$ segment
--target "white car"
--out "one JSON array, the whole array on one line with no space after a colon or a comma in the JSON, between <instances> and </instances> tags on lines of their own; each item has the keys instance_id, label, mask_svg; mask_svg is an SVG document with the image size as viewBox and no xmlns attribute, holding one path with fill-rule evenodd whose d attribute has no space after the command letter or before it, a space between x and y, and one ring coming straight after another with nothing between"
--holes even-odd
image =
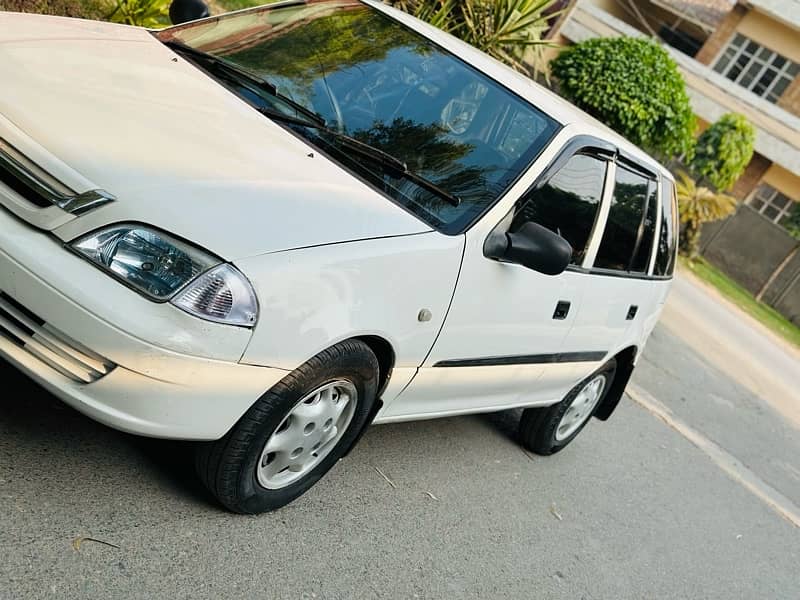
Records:
<instances>
[{"instance_id":1,"label":"white car","mask_svg":"<svg viewBox=\"0 0 800 600\"><path fill-rule=\"evenodd\" d=\"M606 420L615 408L667 296L675 262L677 213L673 179L658 163L566 102L477 50L403 13L371 0L288 1L157 31L62 18L0 12L0 356L74 408L111 427L145 436L197 441L197 471L216 499L233 512L254 513L281 507L304 493L350 450L368 425L521 408L520 442L536 453L552 454L571 442L592 416Z\"/></svg>"}]
</instances>

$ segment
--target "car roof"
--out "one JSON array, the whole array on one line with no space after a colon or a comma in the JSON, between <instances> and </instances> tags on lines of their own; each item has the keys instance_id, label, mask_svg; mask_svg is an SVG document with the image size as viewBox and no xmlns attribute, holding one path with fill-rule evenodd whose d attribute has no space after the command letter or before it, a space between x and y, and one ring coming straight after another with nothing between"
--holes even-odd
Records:
<instances>
[{"instance_id":1,"label":"car roof","mask_svg":"<svg viewBox=\"0 0 800 600\"><path fill-rule=\"evenodd\" d=\"M668 179L673 180L671 172L655 159L640 148L598 120L555 93L524 75L465 42L419 19L376 0L358 0L386 14L417 32L458 57L528 101L564 126L569 125L578 125L588 133L610 142L630 157L649 167Z\"/></svg>"}]
</instances>

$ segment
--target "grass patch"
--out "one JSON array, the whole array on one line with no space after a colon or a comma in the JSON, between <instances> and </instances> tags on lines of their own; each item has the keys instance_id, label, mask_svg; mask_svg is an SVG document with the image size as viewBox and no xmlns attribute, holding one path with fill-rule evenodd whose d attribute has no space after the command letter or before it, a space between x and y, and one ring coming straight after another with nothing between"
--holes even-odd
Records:
<instances>
[{"instance_id":1,"label":"grass patch","mask_svg":"<svg viewBox=\"0 0 800 600\"><path fill-rule=\"evenodd\" d=\"M752 294L718 269L703 259L690 260L682 257L680 263L702 280L713 286L725 297L741 309L787 341L800 348L800 328L792 323L782 315L771 307L756 300Z\"/></svg>"}]
</instances>

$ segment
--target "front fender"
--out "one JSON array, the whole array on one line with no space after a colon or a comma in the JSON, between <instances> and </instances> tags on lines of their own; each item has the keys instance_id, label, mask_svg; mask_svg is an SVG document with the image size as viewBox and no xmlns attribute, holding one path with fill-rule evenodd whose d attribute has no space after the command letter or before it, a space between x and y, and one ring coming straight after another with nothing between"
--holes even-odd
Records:
<instances>
[{"instance_id":1,"label":"front fender","mask_svg":"<svg viewBox=\"0 0 800 600\"><path fill-rule=\"evenodd\" d=\"M262 255L234 262L253 284L260 306L259 319L242 359L243 363L293 370L316 354L342 340L354 337L375 336L387 341L395 352L395 368L417 368L425 359L441 329L456 285L464 244L464 237L433 233L351 242ZM417 317L424 308L432 314L428 321Z\"/></svg>"}]
</instances>

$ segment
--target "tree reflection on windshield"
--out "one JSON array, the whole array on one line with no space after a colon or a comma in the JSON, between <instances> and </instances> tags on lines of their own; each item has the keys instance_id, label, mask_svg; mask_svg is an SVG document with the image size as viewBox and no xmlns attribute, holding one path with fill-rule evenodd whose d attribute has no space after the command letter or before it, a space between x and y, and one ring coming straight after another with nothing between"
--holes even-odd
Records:
<instances>
[{"instance_id":1,"label":"tree reflection on windshield","mask_svg":"<svg viewBox=\"0 0 800 600\"><path fill-rule=\"evenodd\" d=\"M210 24L189 25L164 32L162 39L174 39L225 59L277 86L280 92L322 116L329 126L404 161L410 169L462 201L457 207L364 157L348 157L337 151L327 153L430 224L451 234L463 230L501 195L548 143L559 126L552 119L422 36L368 6L349 0L324 1L224 16ZM292 129L315 144L321 140L316 132L294 125Z\"/></svg>"}]
</instances>

